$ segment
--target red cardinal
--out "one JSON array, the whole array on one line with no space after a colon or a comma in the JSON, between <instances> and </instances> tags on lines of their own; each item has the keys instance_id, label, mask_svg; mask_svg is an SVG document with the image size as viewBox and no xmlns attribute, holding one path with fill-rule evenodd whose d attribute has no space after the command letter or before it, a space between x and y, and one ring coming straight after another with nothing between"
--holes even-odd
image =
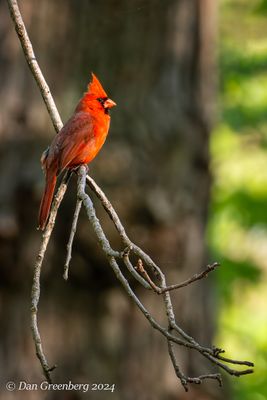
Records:
<instances>
[{"instance_id":1,"label":"red cardinal","mask_svg":"<svg viewBox=\"0 0 267 400\"><path fill-rule=\"evenodd\" d=\"M108 133L110 122L109 109L116 105L107 95L99 81L93 73L92 76L92 81L88 86L88 90L84 95L77 106L73 115L67 122L55 137L50 146L42 155L41 159L42 167L45 173L46 183L39 211L39 228L44 231L49 214L57 177L64 169L71 169L83 164L87 164L93 160L103 145Z\"/></svg>"}]
</instances>

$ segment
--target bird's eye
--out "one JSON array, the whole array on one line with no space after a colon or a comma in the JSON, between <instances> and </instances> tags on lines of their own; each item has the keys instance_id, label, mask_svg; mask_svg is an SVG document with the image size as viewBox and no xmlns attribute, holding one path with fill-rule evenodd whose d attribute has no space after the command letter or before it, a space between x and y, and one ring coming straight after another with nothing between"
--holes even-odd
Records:
<instances>
[{"instance_id":1,"label":"bird's eye","mask_svg":"<svg viewBox=\"0 0 267 400\"><path fill-rule=\"evenodd\" d=\"M97 98L97 99L104 108L105 101L109 98L105 97L103 98Z\"/></svg>"}]
</instances>

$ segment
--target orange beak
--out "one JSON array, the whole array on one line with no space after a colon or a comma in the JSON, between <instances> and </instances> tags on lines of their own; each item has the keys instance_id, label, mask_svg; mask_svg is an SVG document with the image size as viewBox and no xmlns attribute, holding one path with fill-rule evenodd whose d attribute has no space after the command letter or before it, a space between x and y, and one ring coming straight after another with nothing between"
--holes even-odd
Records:
<instances>
[{"instance_id":1,"label":"orange beak","mask_svg":"<svg viewBox=\"0 0 267 400\"><path fill-rule=\"evenodd\" d=\"M111 108L117 105L116 104L113 100L112 100L108 98L105 102L105 108Z\"/></svg>"}]
</instances>

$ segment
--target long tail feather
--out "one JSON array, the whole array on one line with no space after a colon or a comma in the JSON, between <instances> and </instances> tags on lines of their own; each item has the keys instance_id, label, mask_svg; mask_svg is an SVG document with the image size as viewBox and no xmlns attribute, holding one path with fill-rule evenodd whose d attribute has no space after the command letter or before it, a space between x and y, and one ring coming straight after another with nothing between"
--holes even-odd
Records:
<instances>
[{"instance_id":1,"label":"long tail feather","mask_svg":"<svg viewBox=\"0 0 267 400\"><path fill-rule=\"evenodd\" d=\"M45 229L50 210L51 205L54 192L56 183L56 175L51 175L53 176L47 176L45 189L43 195L39 211L39 229L43 230Z\"/></svg>"}]
</instances>

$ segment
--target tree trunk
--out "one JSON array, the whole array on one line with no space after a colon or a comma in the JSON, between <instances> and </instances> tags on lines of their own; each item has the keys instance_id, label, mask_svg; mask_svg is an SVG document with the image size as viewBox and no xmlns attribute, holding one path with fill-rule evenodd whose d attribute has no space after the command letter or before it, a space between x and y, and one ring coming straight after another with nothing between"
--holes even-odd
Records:
<instances>
[{"instance_id":1,"label":"tree trunk","mask_svg":"<svg viewBox=\"0 0 267 400\"><path fill-rule=\"evenodd\" d=\"M90 167L90 171L115 206L131 238L147 251L167 274L169 283L178 282L202 270L207 261L204 240L210 185L208 141L212 122L214 93L214 46L216 6L214 0L129 0L92 1L86 0L39 0L37 8L34 0L21 1L22 12L38 59L65 120L70 115L90 78L90 71L94 71L111 97L119 105L112 112L111 130L105 147ZM114 399L181 399L185 397L169 361L165 341L148 326L147 322L127 297L113 275L84 216L81 220L75 241L69 281L65 283L61 278L66 253L65 249L75 201L75 181L63 202L44 266L39 320L41 333L49 362L59 364L53 375L55 382L99 382L116 384ZM0 1L0 17L3 40L0 47L1 105L1 119L0 134L2 139L0 189L1 206L0 221L1 293L1 348L0 365L4 380L39 382L41 376L29 329L29 300L32 269L41 235L35 230L37 213L43 185L39 157L54 133L34 81L27 68L10 20L5 2ZM183 289L173 295L178 323L201 343L211 345L213 333L213 313L210 280ZM191 377L214 369L195 353L185 350L178 352L181 366ZM218 397L218 391L214 382L192 388L186 399L209 399ZM147 293L132 282L140 296L158 318L158 297ZM101 208L96 208L112 243L118 243L116 235ZM37 393L21 392L20 398L38 398ZM80 394L65 394L62 398L79 399ZM97 399L106 399L106 393L98 392ZM51 398L59 398L60 393L50 394Z\"/></svg>"}]
</instances>

